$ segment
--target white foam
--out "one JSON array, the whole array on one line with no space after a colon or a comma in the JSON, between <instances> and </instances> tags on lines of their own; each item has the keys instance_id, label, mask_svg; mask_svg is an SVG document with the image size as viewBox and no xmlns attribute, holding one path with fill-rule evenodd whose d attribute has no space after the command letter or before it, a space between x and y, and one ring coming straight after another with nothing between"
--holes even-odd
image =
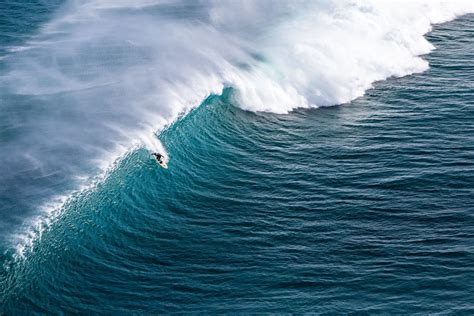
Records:
<instances>
[{"instance_id":1,"label":"white foam","mask_svg":"<svg viewBox=\"0 0 474 316\"><path fill-rule=\"evenodd\" d=\"M239 89L242 108L250 110L285 113L298 107L325 106L345 103L363 95L375 81L383 80L393 76L398 77L424 71L428 68L428 63L420 56L429 53L434 47L422 36L431 30L432 23L445 22L461 14L474 11L474 1L372 1L324 1L314 2L303 12L273 28L260 43L259 52L267 59L263 65L258 65L247 75L232 71L230 82Z\"/></svg>"}]
</instances>

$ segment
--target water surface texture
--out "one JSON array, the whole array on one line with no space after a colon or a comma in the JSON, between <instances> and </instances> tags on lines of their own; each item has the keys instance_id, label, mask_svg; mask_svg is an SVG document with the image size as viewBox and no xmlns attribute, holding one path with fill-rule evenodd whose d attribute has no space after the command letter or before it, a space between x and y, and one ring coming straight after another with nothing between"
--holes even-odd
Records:
<instances>
[{"instance_id":1,"label":"water surface texture","mask_svg":"<svg viewBox=\"0 0 474 316\"><path fill-rule=\"evenodd\" d=\"M415 1L395 5L382 1L238 2L134 1L6 1L0 5L0 251L0 314L104 313L117 314L313 312L317 313L474 314L474 17L471 2ZM152 150L167 151L169 170L161 169L149 155Z\"/></svg>"}]
</instances>

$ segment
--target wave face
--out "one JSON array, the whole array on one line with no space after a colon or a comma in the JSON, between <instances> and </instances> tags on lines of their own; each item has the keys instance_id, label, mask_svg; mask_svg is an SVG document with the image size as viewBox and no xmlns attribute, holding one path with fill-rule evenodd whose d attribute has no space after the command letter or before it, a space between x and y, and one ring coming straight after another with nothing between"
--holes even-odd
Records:
<instances>
[{"instance_id":1,"label":"wave face","mask_svg":"<svg viewBox=\"0 0 474 316\"><path fill-rule=\"evenodd\" d=\"M94 188L76 196L65 204L62 212L19 261L0 255L0 312L9 315L38 314L212 314L268 314L272 313L323 314L453 314L474 315L473 237L474 233L474 68L474 14L436 27L427 37L438 49L425 56L431 67L426 72L376 83L374 88L347 106L300 109L284 114L245 111L236 107L234 89L225 89L223 95L209 97L197 108L162 132L159 137L172 157L168 170L160 169L145 148L139 148L124 156Z\"/></svg>"},{"instance_id":2,"label":"wave face","mask_svg":"<svg viewBox=\"0 0 474 316\"><path fill-rule=\"evenodd\" d=\"M472 314L472 244L473 166L472 15L442 26L426 40L423 35L435 24L472 11L472 1L364 1L201 1L60 1L37 0L39 15L22 24L11 18L6 24L19 26L0 33L0 225L2 248L0 259L0 313L103 313L221 312L342 311L439 313L447 309ZM168 172L158 168L147 150L164 150L156 134L172 156ZM16 3L8 17L31 15L31 7ZM348 102L366 93L350 107L327 107L314 111L300 108L320 107ZM377 83L377 89L367 91L375 81L423 71L432 68L421 74ZM433 44L441 49L421 58L433 49Z\"/></svg>"},{"instance_id":3,"label":"wave face","mask_svg":"<svg viewBox=\"0 0 474 316\"><path fill-rule=\"evenodd\" d=\"M285 113L299 107L316 107L345 103L361 96L376 81L426 70L429 64L420 57L434 48L423 36L434 23L444 22L461 14L473 11L472 1L408 1L395 4L389 1L192 1L133 0L109 1L66 1L50 21L28 40L17 45L2 47L2 73L0 80L2 103L2 123L0 199L5 220L0 223L0 227L6 230L24 222L26 216L39 208L51 210L64 203L64 196L91 182L90 176L101 174L116 159L135 146L146 146L153 150L163 150L153 133L198 105L209 95L221 93L224 87L234 87L233 100L245 110ZM41 6L58 7L57 1L41 1Z\"/></svg>"}]
</instances>

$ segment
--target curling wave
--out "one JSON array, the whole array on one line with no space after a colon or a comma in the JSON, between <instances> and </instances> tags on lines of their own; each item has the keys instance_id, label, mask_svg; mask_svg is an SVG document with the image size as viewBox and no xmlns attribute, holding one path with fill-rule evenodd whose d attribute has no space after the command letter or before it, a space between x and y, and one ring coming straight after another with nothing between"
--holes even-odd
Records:
<instances>
[{"instance_id":1,"label":"curling wave","mask_svg":"<svg viewBox=\"0 0 474 316\"><path fill-rule=\"evenodd\" d=\"M43 26L39 33L20 49L13 49L1 60L7 69L0 79L5 102L3 113L19 113L19 120L10 122L8 128L21 129L22 133L2 143L1 171L0 196L17 196L5 204L4 209L19 209L29 216L41 205L46 205L55 196L66 196L91 181L89 176L104 173L112 162L137 146L144 146L153 150L161 148L154 134L198 105L209 95L222 93L224 87L233 87L233 100L245 110L285 113L299 107L317 107L345 103L363 95L376 81L426 70L429 64L421 57L434 48L424 37L434 23L445 22L465 13L474 12L474 3L470 1L425 0L396 2L364 0L324 1L253 1L231 2L215 1L113 0L89 0L67 2L53 20ZM18 107L7 102L19 96L25 97L32 106ZM60 197L58 205L46 207L49 211L60 208L66 199Z\"/></svg>"}]
</instances>

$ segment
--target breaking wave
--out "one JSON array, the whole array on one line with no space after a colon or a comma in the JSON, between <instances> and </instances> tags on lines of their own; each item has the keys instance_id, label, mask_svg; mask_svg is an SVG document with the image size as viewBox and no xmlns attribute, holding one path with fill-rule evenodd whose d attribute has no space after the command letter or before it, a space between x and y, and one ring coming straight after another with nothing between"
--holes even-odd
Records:
<instances>
[{"instance_id":1,"label":"breaking wave","mask_svg":"<svg viewBox=\"0 0 474 316\"><path fill-rule=\"evenodd\" d=\"M0 185L2 196L15 196L28 202L20 206L14 201L4 208L22 208L30 218L40 204L47 212L34 219L33 229L22 235L21 253L54 214L79 187L88 189L94 175L105 174L113 162L138 146L164 151L155 134L201 103L208 96L221 93L225 87L232 87L234 102L246 110L286 113L296 108L318 107L346 103L360 96L377 81L424 71L429 66L422 56L435 48L423 37L434 23L445 22L465 13L474 12L474 3L470 1L427 0L413 1L330 0L312 1L245 1L89 0L68 2L57 13L30 41L10 50L1 60L7 69L0 78L6 100L19 96L26 97L33 106L22 108L4 103L4 113L21 113L19 121L10 122L10 128L21 127L22 133L0 145L4 154L0 161L3 176ZM13 188L9 185L14 179L21 184ZM60 196L57 204L51 205L54 196Z\"/></svg>"}]
</instances>

